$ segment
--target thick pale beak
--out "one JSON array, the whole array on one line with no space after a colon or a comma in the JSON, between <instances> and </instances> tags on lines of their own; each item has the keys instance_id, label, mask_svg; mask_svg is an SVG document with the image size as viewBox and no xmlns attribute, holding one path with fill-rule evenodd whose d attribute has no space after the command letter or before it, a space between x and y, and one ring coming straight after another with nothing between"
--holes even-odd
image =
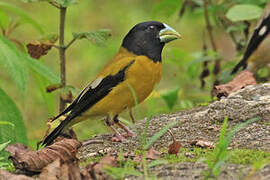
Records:
<instances>
[{"instance_id":1,"label":"thick pale beak","mask_svg":"<svg viewBox=\"0 0 270 180\"><path fill-rule=\"evenodd\" d=\"M160 41L166 43L167 43L174 40L179 39L181 39L181 35L175 30L166 24L164 24L165 28L161 30L160 29L159 35Z\"/></svg>"}]
</instances>

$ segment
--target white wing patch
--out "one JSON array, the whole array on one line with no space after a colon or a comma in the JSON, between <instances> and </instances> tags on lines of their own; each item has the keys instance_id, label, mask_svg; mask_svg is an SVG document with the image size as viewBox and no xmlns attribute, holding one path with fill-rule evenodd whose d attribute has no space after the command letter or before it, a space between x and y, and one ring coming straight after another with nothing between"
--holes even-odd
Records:
<instances>
[{"instance_id":1,"label":"white wing patch","mask_svg":"<svg viewBox=\"0 0 270 180\"><path fill-rule=\"evenodd\" d=\"M260 30L258 34L260 35L258 36L263 36L267 30L267 26L265 24Z\"/></svg>"},{"instance_id":2,"label":"white wing patch","mask_svg":"<svg viewBox=\"0 0 270 180\"><path fill-rule=\"evenodd\" d=\"M93 89L97 87L103 79L102 77L99 77L93 81L90 85L90 88Z\"/></svg>"}]
</instances>

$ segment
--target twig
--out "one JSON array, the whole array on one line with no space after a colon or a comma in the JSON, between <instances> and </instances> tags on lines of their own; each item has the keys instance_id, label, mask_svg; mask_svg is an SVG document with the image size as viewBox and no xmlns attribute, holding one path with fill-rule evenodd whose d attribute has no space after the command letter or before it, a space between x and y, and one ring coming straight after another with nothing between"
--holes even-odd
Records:
<instances>
[{"instance_id":1,"label":"twig","mask_svg":"<svg viewBox=\"0 0 270 180\"><path fill-rule=\"evenodd\" d=\"M65 26L65 21L66 11L66 7L60 7L60 18L59 35L59 55L60 61L61 83L62 87L65 87L66 85L66 70L65 63L66 65L65 50L64 38ZM64 100L63 100L60 95L60 100L59 111L62 112L65 108L65 104L66 104Z\"/></svg>"},{"instance_id":2,"label":"twig","mask_svg":"<svg viewBox=\"0 0 270 180\"><path fill-rule=\"evenodd\" d=\"M208 0L204 0L204 14L206 25L207 30L210 38L212 49L213 47L214 52L217 52L217 48L214 38L212 30L212 27L209 19L208 8L208 2L209 4ZM216 77L220 70L220 59L218 59L220 58L216 59L214 66L213 75L214 73L214 78L215 80L214 85L217 85L218 84L217 79Z\"/></svg>"},{"instance_id":3,"label":"twig","mask_svg":"<svg viewBox=\"0 0 270 180\"><path fill-rule=\"evenodd\" d=\"M57 49L60 49L60 46L56 45L52 44L54 45L51 46Z\"/></svg>"},{"instance_id":4,"label":"twig","mask_svg":"<svg viewBox=\"0 0 270 180\"><path fill-rule=\"evenodd\" d=\"M60 9L60 6L54 2L53 1L49 1L49 5L50 4L55 7L59 9Z\"/></svg>"},{"instance_id":5,"label":"twig","mask_svg":"<svg viewBox=\"0 0 270 180\"><path fill-rule=\"evenodd\" d=\"M208 11L208 0L204 0L204 14L206 25L207 30L209 34L210 39L212 47L215 52L217 51L217 47L215 43L212 31L212 27L210 23Z\"/></svg>"},{"instance_id":6,"label":"twig","mask_svg":"<svg viewBox=\"0 0 270 180\"><path fill-rule=\"evenodd\" d=\"M175 139L173 134L169 128L168 131L169 135L170 134L173 141L174 143L175 141Z\"/></svg>"},{"instance_id":7,"label":"twig","mask_svg":"<svg viewBox=\"0 0 270 180\"><path fill-rule=\"evenodd\" d=\"M89 140L82 142L82 146L86 146L92 144L102 144L105 142L102 140L96 140L90 139L92 140Z\"/></svg>"},{"instance_id":8,"label":"twig","mask_svg":"<svg viewBox=\"0 0 270 180\"><path fill-rule=\"evenodd\" d=\"M77 39L77 38L73 38L65 47L66 51Z\"/></svg>"}]
</instances>

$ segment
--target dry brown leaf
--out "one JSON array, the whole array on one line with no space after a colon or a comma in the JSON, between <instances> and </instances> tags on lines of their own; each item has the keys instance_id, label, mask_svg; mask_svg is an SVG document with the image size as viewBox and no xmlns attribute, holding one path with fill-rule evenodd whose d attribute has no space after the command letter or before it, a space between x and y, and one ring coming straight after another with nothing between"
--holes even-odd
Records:
<instances>
[{"instance_id":1,"label":"dry brown leaf","mask_svg":"<svg viewBox=\"0 0 270 180\"><path fill-rule=\"evenodd\" d=\"M89 173L84 175L85 174L81 174L80 169L78 165L78 163L62 163L60 160L60 159L55 160L55 161L43 168L39 178L41 179L39 180L66 180L70 179L79 180L83 179L86 180L90 180L91 178Z\"/></svg>"},{"instance_id":2,"label":"dry brown leaf","mask_svg":"<svg viewBox=\"0 0 270 180\"><path fill-rule=\"evenodd\" d=\"M109 154L104 157L97 163L93 163L86 166L86 171L90 174L93 179L104 180L109 179L109 176L102 171L105 168L109 166L112 167L116 167L118 164L117 157ZM84 172L83 174L88 174Z\"/></svg>"},{"instance_id":3,"label":"dry brown leaf","mask_svg":"<svg viewBox=\"0 0 270 180\"><path fill-rule=\"evenodd\" d=\"M33 180L35 179L24 175L13 174L5 170L1 170L0 168L0 179L3 180Z\"/></svg>"},{"instance_id":4,"label":"dry brown leaf","mask_svg":"<svg viewBox=\"0 0 270 180\"><path fill-rule=\"evenodd\" d=\"M209 141L200 140L196 140L191 142L190 141L190 145L199 147L203 148L207 148L211 149L215 147L214 143Z\"/></svg>"},{"instance_id":5,"label":"dry brown leaf","mask_svg":"<svg viewBox=\"0 0 270 180\"><path fill-rule=\"evenodd\" d=\"M9 152L11 155L11 156L15 156L15 153L19 152L18 151L22 153L26 153L33 150L28 149L28 147L22 144L16 143L17 144L12 144L7 146L5 149L5 151Z\"/></svg>"},{"instance_id":6,"label":"dry brown leaf","mask_svg":"<svg viewBox=\"0 0 270 180\"><path fill-rule=\"evenodd\" d=\"M168 131L171 136L173 143L169 145L168 153L170 154L174 154L177 155L181 146L180 142L175 140L173 133L172 134L171 130L168 130Z\"/></svg>"},{"instance_id":7,"label":"dry brown leaf","mask_svg":"<svg viewBox=\"0 0 270 180\"><path fill-rule=\"evenodd\" d=\"M233 80L226 84L215 86L212 92L212 95L215 96L219 97L219 98L223 96L227 97L228 95L241 89L249 85L253 85L257 84L255 78L253 77L253 73L250 72L246 70L241 72L233 79Z\"/></svg>"},{"instance_id":8,"label":"dry brown leaf","mask_svg":"<svg viewBox=\"0 0 270 180\"><path fill-rule=\"evenodd\" d=\"M18 169L27 172L40 172L42 168L46 166L51 163L58 158L63 162L72 162L77 160L76 155L78 149L81 145L82 144L78 141L74 139L64 139L62 140L44 148L44 149L36 151L31 150L19 147L18 146L10 145L6 148L7 151L11 150L11 156L9 157L12 161L16 169Z\"/></svg>"},{"instance_id":9,"label":"dry brown leaf","mask_svg":"<svg viewBox=\"0 0 270 180\"><path fill-rule=\"evenodd\" d=\"M174 154L177 155L181 146L180 142L176 141L173 141L173 143L169 145L168 153L170 154Z\"/></svg>"},{"instance_id":10,"label":"dry brown leaf","mask_svg":"<svg viewBox=\"0 0 270 180\"><path fill-rule=\"evenodd\" d=\"M53 84L46 87L46 92L48 92L49 93L54 91L58 89L63 87L62 84Z\"/></svg>"},{"instance_id":11,"label":"dry brown leaf","mask_svg":"<svg viewBox=\"0 0 270 180\"><path fill-rule=\"evenodd\" d=\"M33 58L38 59L42 56L47 54L50 49L51 49L53 45L54 44L49 41L43 41L45 42L34 40L36 41L33 41L27 44L26 46L28 50L28 54Z\"/></svg>"},{"instance_id":12,"label":"dry brown leaf","mask_svg":"<svg viewBox=\"0 0 270 180\"><path fill-rule=\"evenodd\" d=\"M161 153L157 151L152 148L150 148L146 153L146 159L149 160L154 160L158 159L158 158ZM141 162L142 160L142 155L138 155L136 156L135 156L133 160L136 162Z\"/></svg>"},{"instance_id":13,"label":"dry brown leaf","mask_svg":"<svg viewBox=\"0 0 270 180\"><path fill-rule=\"evenodd\" d=\"M151 148L147 151L146 158L150 160L154 160L158 159L158 158L161 153L157 151L152 148Z\"/></svg>"},{"instance_id":14,"label":"dry brown leaf","mask_svg":"<svg viewBox=\"0 0 270 180\"><path fill-rule=\"evenodd\" d=\"M95 172L101 172L103 168L107 167L108 166L116 167L118 163L117 158L116 156L112 156L109 154L107 155L100 160L98 164L97 164L93 167Z\"/></svg>"}]
</instances>

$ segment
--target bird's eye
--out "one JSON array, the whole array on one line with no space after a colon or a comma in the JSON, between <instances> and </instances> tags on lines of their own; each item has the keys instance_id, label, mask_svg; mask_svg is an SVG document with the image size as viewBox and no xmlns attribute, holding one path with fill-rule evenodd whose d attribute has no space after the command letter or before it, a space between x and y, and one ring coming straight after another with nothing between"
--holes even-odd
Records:
<instances>
[{"instance_id":1,"label":"bird's eye","mask_svg":"<svg viewBox=\"0 0 270 180\"><path fill-rule=\"evenodd\" d=\"M149 26L148 29L150 30L154 30L155 28L155 26Z\"/></svg>"}]
</instances>

